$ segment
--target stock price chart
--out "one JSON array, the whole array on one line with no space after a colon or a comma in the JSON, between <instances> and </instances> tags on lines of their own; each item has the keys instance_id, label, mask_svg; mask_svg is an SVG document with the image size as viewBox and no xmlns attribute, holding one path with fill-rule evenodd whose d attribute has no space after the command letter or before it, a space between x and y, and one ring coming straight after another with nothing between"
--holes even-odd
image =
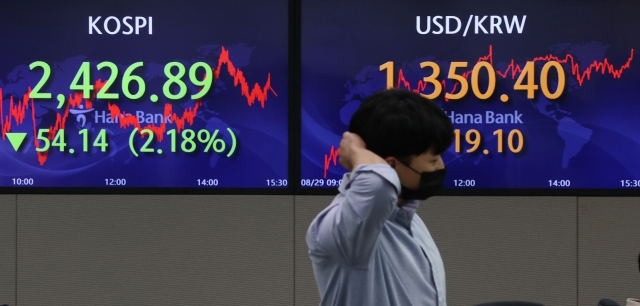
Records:
<instances>
[{"instance_id":1,"label":"stock price chart","mask_svg":"<svg viewBox=\"0 0 640 306\"><path fill-rule=\"evenodd\" d=\"M366 97L385 88L402 88L416 92L434 101L447 113L455 128L455 141L442 156L448 171L444 188L523 189L638 189L640 180L640 120L640 68L636 52L640 44L640 23L633 13L640 10L640 2L619 0L591 2L569 1L450 1L430 2L406 0L394 3L392 10L386 1L352 2L303 0L302 13L302 98L301 188L335 188L346 170L338 164L339 143L352 115Z\"/></svg>"},{"instance_id":2,"label":"stock price chart","mask_svg":"<svg viewBox=\"0 0 640 306\"><path fill-rule=\"evenodd\" d=\"M190 1L183 3L172 1L136 1L125 4L108 1L75 1L63 2L23 1L0 13L0 23L4 29L0 37L4 43L0 68L0 187L87 187L286 188L288 184L288 60L287 1L270 1L268 5L247 1Z\"/></svg>"}]
</instances>

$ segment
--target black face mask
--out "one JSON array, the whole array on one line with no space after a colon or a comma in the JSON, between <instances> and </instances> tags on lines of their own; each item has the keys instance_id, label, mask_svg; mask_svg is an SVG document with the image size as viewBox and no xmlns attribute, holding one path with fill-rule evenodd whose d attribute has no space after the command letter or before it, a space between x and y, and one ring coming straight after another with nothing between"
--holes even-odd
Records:
<instances>
[{"instance_id":1,"label":"black face mask","mask_svg":"<svg viewBox=\"0 0 640 306\"><path fill-rule=\"evenodd\" d=\"M446 175L446 168L430 172L419 172L407 165L406 166L410 169L420 175L420 179L419 186L418 190L412 190L404 186L401 187L401 197L405 200L425 200L430 197L436 194L441 188L443 186Z\"/></svg>"}]
</instances>

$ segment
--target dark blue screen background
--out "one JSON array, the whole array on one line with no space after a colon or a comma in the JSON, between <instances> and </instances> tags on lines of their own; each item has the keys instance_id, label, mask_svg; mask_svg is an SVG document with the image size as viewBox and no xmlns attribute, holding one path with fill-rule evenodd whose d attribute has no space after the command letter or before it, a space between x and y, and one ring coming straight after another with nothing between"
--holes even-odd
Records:
<instances>
[{"instance_id":1,"label":"dark blue screen background","mask_svg":"<svg viewBox=\"0 0 640 306\"><path fill-rule=\"evenodd\" d=\"M506 72L511 62L523 68L527 61L550 55L563 59L570 55L574 64L562 64L566 79L563 96L549 100L538 89L534 99L528 99L525 91L513 90L517 78L497 76L495 93L486 101L474 97L472 90L461 100L444 101L443 95L434 100L449 114L481 114L483 123L454 123L454 128L461 131L462 152L455 152L455 144L442 155L448 170L445 188L459 188L473 180L473 188L558 188L554 183L561 181L570 188L623 188L621 180L640 180L640 85L640 65L633 53L640 45L640 22L636 15L640 8L638 1L443 1L327 1L305 0L302 4L302 112L301 175L304 187L329 187L326 181L340 179L345 170L330 159L331 147L337 148L351 116L365 97L386 87L386 74L378 67L391 60L395 63L395 85L401 68L412 89L432 70L419 68L422 61L435 61L441 68L439 80L446 79L451 61L468 62L468 67L457 72L470 71L480 58L491 54L495 71ZM501 28L504 33L485 34L472 23L465 37L463 33L470 15L519 17L527 16L521 35L514 29L508 35L503 21ZM416 16L421 16L422 30L426 30L426 17L458 16L462 24L458 34L418 34L416 27ZM503 114L519 114L522 123L486 124L486 111ZM517 128L524 135L524 145L520 153L512 153L507 146L507 133ZM471 147L465 140L465 133L471 129L478 130L483 139L480 148L472 153L464 152ZM504 130L503 153L497 153L497 140L493 133L499 129ZM540 85L540 71L547 61L537 60L535 67L535 83ZM557 85L557 74L551 69L549 85L552 93ZM585 73L592 63L610 64L599 71L592 67L589 78ZM486 71L482 70L480 78L483 92L487 83ZM454 82L448 80L446 90L451 93ZM508 103L499 101L502 94L508 94ZM489 16L483 25L489 31ZM621 72L618 78L612 72ZM431 86L425 93L433 92Z\"/></svg>"},{"instance_id":2,"label":"dark blue screen background","mask_svg":"<svg viewBox=\"0 0 640 306\"><path fill-rule=\"evenodd\" d=\"M13 3L0 12L0 39L3 43L0 53L0 87L2 91L3 124L11 121L10 132L26 132L27 136L17 153L7 139L0 138L0 186L15 186L14 178L33 178L33 187L104 187L107 179L126 179L126 187L199 187L197 179L216 179L217 187L244 188L285 187L288 174L288 1L255 2L257 1L22 1ZM216 69L223 46L229 53L229 60L242 71L250 92L256 85L264 90L269 79L272 90L267 90L263 108L258 100L251 104L224 64L219 78L203 100L192 123L184 126L197 132L203 129L220 131L218 137L227 143L224 153L204 152L206 144L196 141L197 149L192 153L181 152L180 146L182 139L178 137L178 152L171 153L169 138L166 134L160 143L156 138L150 147L163 150L162 154L142 153L136 158L129 148L129 138L134 126L121 127L116 123L103 123L101 115L109 113L108 101L127 113L163 114L165 106L168 102L179 117L197 103L189 98L173 101L164 97L162 89L166 79L163 67L170 62L181 62L188 71L182 79L188 86L188 96L199 90L189 82L188 69L195 62L205 62ZM81 122L69 113L64 127L68 148L75 148L74 155L52 147L43 165L38 160L34 143L34 129L46 129L56 124L56 116L65 114L65 109L57 109L56 95L71 94L69 87L82 62L91 62L92 83L99 78L105 81L109 76L109 69L97 70L96 65L105 61L116 63L120 73L110 91L120 93L120 99L112 101L93 100L93 111L85 114L86 122ZM24 121L20 125L10 114L10 98L19 99L41 79L42 69L30 70L28 65L35 61L43 61L50 65L52 72L47 84L41 91L52 93L52 100L34 100L35 107L27 109ZM122 19L127 16L153 17L153 35L148 35L148 26L140 29L140 35L106 34L102 23L110 15ZM146 94L133 102L123 96L121 88L122 74L134 62L143 62L144 66L133 73L145 79ZM103 128L107 132L109 148L104 154L92 146L93 140ZM103 35L89 35L89 16L102 16L97 24ZM80 129L88 129L90 134L90 152L82 152ZM227 157L232 141L228 128L237 136L237 148L231 157ZM156 104L150 101L151 93L161 97ZM146 140L138 136L136 143L138 150ZM166 130L177 128L174 122L167 124ZM115 30L115 22L111 22L109 30ZM131 85L131 92L137 92L136 85ZM121 24L121 32L129 29Z\"/></svg>"}]
</instances>

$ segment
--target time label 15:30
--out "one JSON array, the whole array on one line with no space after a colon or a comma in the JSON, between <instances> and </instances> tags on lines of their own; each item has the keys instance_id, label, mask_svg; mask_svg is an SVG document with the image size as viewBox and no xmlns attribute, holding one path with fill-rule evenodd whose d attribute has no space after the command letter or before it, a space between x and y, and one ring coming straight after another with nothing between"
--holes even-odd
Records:
<instances>
[{"instance_id":1,"label":"time label 15:30","mask_svg":"<svg viewBox=\"0 0 640 306\"><path fill-rule=\"evenodd\" d=\"M640 187L640 180L621 180L620 182L622 187L632 188L635 187Z\"/></svg>"},{"instance_id":2,"label":"time label 15:30","mask_svg":"<svg viewBox=\"0 0 640 306\"><path fill-rule=\"evenodd\" d=\"M288 184L288 180L286 179L267 179L266 182L268 187L286 187Z\"/></svg>"}]
</instances>

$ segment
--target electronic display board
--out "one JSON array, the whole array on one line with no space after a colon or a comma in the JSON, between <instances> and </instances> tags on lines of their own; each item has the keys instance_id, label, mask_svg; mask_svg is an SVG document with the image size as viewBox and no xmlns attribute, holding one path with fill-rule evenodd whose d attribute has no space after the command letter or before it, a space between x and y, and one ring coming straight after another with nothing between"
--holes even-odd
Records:
<instances>
[{"instance_id":1,"label":"electronic display board","mask_svg":"<svg viewBox=\"0 0 640 306\"><path fill-rule=\"evenodd\" d=\"M0 12L1 39L0 60L0 187L12 187L30 190L41 187L88 188L288 188L289 170L289 2L283 0L261 1L26 1L13 2Z\"/></svg>"},{"instance_id":2,"label":"electronic display board","mask_svg":"<svg viewBox=\"0 0 640 306\"><path fill-rule=\"evenodd\" d=\"M561 189L585 192L592 190L640 190L640 67L636 52L640 44L640 1L334 1L302 0L301 12L301 188L336 188L346 170L338 164L339 143L352 115L366 97L377 91L390 87L403 88L423 94L437 103L451 119L455 130L455 142L442 156L448 171L445 190L542 190Z\"/></svg>"}]
</instances>

